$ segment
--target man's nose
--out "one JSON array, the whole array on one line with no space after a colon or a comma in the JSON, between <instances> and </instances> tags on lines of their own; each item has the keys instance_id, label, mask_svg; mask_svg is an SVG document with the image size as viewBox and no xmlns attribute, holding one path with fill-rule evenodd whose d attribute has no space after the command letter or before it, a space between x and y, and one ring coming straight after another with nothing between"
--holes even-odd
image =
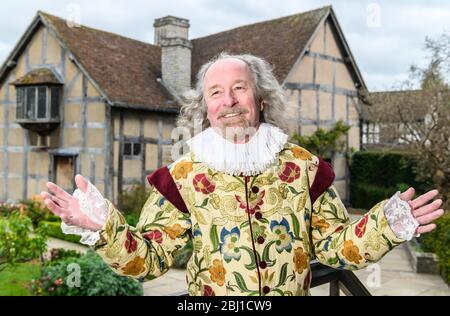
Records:
<instances>
[{"instance_id":1,"label":"man's nose","mask_svg":"<svg viewBox=\"0 0 450 316\"><path fill-rule=\"evenodd\" d=\"M230 91L226 91L224 94L223 103L224 106L234 106L237 102L236 98L233 91L231 89Z\"/></svg>"}]
</instances>

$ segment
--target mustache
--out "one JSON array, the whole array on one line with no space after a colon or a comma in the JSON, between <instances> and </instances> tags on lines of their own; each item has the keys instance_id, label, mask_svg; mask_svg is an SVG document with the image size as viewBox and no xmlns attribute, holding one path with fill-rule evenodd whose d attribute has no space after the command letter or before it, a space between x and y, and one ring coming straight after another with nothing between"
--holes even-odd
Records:
<instances>
[{"instance_id":1,"label":"mustache","mask_svg":"<svg viewBox=\"0 0 450 316\"><path fill-rule=\"evenodd\" d=\"M219 113L219 118L225 116L229 114L245 114L249 112L247 109L234 109L232 110L227 110Z\"/></svg>"}]
</instances>

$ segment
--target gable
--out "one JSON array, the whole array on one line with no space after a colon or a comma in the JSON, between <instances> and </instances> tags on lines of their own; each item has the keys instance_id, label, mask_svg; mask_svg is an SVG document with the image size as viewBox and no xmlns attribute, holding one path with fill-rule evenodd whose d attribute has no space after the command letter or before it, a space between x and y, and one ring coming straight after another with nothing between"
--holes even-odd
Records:
<instances>
[{"instance_id":1,"label":"gable","mask_svg":"<svg viewBox=\"0 0 450 316\"><path fill-rule=\"evenodd\" d=\"M331 11L330 15L318 26L314 34L305 49L291 69L285 81L292 82L326 84L331 85L335 73L335 79L339 87L352 90L359 90L359 88L366 88L365 84L348 46L340 31L339 26L335 23L334 13ZM313 72L314 64L316 69Z\"/></svg>"}]
</instances>

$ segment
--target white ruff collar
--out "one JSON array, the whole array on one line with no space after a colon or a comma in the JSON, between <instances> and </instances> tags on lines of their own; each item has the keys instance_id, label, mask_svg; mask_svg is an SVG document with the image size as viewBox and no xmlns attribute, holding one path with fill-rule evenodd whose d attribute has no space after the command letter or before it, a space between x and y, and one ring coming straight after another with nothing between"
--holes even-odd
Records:
<instances>
[{"instance_id":1,"label":"white ruff collar","mask_svg":"<svg viewBox=\"0 0 450 316\"><path fill-rule=\"evenodd\" d=\"M283 148L287 141L288 137L281 129L270 124L265 123L261 123L257 131L247 143L237 144L230 142L214 131L211 127L193 137L186 142L194 154L196 160L204 163L210 168L232 175L238 175L251 176L259 174L268 169L277 159L277 155Z\"/></svg>"}]
</instances>

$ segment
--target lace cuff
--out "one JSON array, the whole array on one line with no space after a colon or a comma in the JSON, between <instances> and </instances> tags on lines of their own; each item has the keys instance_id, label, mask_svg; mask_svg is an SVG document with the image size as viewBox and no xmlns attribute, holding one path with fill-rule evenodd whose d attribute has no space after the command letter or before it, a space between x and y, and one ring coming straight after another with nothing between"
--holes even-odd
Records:
<instances>
[{"instance_id":1,"label":"lace cuff","mask_svg":"<svg viewBox=\"0 0 450 316\"><path fill-rule=\"evenodd\" d=\"M102 195L95 186L88 181L88 187L86 193L85 193L78 189L74 190L73 197L77 198L80 206L80 210L94 222L102 226L105 224L108 214L108 207ZM93 231L77 226L70 226L61 221L61 229L63 233L79 235L82 237L80 242L87 245L92 246L100 239L99 231Z\"/></svg>"},{"instance_id":2,"label":"lace cuff","mask_svg":"<svg viewBox=\"0 0 450 316\"><path fill-rule=\"evenodd\" d=\"M419 224L412 214L410 205L407 202L400 199L400 191L399 191L385 204L384 209L385 216L390 227L395 234L397 238L406 240L410 240L414 237L418 237L415 232Z\"/></svg>"}]
</instances>

